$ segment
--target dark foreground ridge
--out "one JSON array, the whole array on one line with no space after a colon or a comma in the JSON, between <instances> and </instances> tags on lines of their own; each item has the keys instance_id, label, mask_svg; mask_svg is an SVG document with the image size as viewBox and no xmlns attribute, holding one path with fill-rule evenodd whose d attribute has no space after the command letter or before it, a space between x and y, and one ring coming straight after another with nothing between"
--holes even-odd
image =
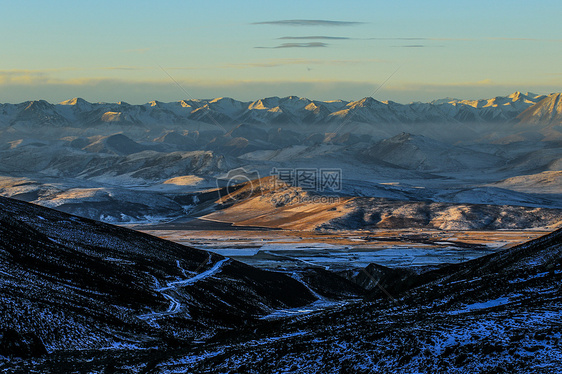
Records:
<instances>
[{"instance_id":1,"label":"dark foreground ridge","mask_svg":"<svg viewBox=\"0 0 562 374\"><path fill-rule=\"evenodd\" d=\"M302 306L317 299L306 286L285 275L260 270L218 255L176 244L130 230L77 217L9 199L0 198L0 324L3 335L0 345L0 355L32 355L50 351L115 347L144 348L157 345L180 344L210 336L222 329L243 325L275 309ZM33 341L28 344L16 343L20 340Z\"/></svg>"},{"instance_id":2,"label":"dark foreground ridge","mask_svg":"<svg viewBox=\"0 0 562 374\"><path fill-rule=\"evenodd\" d=\"M365 300L328 310L281 319L263 320L258 318L277 308L306 305L317 297L303 284L283 274L261 271L222 257L171 243L132 231L75 217L8 199L0 199L0 264L2 336L0 347L0 370L52 372L227 372L244 373L291 372L295 373L448 372L509 372L550 373L558 371L562 361L562 291L562 229L525 244L461 264L451 265L421 274L395 271L378 265L369 265L360 284L370 290ZM22 360L17 357L38 356Z\"/></svg>"}]
</instances>

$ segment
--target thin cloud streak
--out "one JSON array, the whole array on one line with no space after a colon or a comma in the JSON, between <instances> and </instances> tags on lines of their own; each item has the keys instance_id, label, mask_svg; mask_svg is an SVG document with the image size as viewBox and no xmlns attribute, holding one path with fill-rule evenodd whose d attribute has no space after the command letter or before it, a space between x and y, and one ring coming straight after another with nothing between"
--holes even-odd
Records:
<instances>
[{"instance_id":1,"label":"thin cloud streak","mask_svg":"<svg viewBox=\"0 0 562 374\"><path fill-rule=\"evenodd\" d=\"M372 38L367 38L364 40L379 40L383 41L388 40L411 41L473 41L477 39L469 38L450 38L442 37L444 38L424 37L370 37Z\"/></svg>"},{"instance_id":2,"label":"thin cloud streak","mask_svg":"<svg viewBox=\"0 0 562 374\"><path fill-rule=\"evenodd\" d=\"M429 83L417 83L399 84L389 85L387 89L399 90L403 91L414 90L424 90L424 89L432 91L435 90L440 90L450 88L470 88L489 87L504 86L501 84L495 82L488 78L478 81L456 82L435 84Z\"/></svg>"},{"instance_id":3,"label":"thin cloud streak","mask_svg":"<svg viewBox=\"0 0 562 374\"><path fill-rule=\"evenodd\" d=\"M482 41L486 40L505 41L518 41L541 42L562 42L562 39L552 39L530 38L504 37L497 37L475 38L459 38L437 37L371 37L364 40L378 40L382 41L389 40L412 41Z\"/></svg>"},{"instance_id":4,"label":"thin cloud streak","mask_svg":"<svg viewBox=\"0 0 562 374\"><path fill-rule=\"evenodd\" d=\"M263 49L272 49L293 48L323 48L328 46L328 44L321 42L310 42L308 43L284 43L278 46L272 47L256 47L254 48Z\"/></svg>"},{"instance_id":5,"label":"thin cloud streak","mask_svg":"<svg viewBox=\"0 0 562 374\"><path fill-rule=\"evenodd\" d=\"M273 59L265 61L249 63L231 64L222 66L222 68L234 68L238 69L257 68L267 68L291 65L333 65L337 66L348 65L352 65L366 63L386 63L391 61L376 59L354 60L332 60L310 59Z\"/></svg>"},{"instance_id":6,"label":"thin cloud streak","mask_svg":"<svg viewBox=\"0 0 562 374\"><path fill-rule=\"evenodd\" d=\"M521 41L540 42L562 42L562 39L550 39L530 38L519 38L499 37L491 37L485 39L489 40L510 41Z\"/></svg>"},{"instance_id":7,"label":"thin cloud streak","mask_svg":"<svg viewBox=\"0 0 562 374\"><path fill-rule=\"evenodd\" d=\"M128 66L119 66L115 67L104 67L96 69L91 69L94 70L122 70L131 71L148 70L152 70L153 68L144 67Z\"/></svg>"},{"instance_id":8,"label":"thin cloud streak","mask_svg":"<svg viewBox=\"0 0 562 374\"><path fill-rule=\"evenodd\" d=\"M408 45L395 45L391 47L398 48L443 48L446 46L442 45L431 45L415 44L412 44Z\"/></svg>"},{"instance_id":9,"label":"thin cloud streak","mask_svg":"<svg viewBox=\"0 0 562 374\"><path fill-rule=\"evenodd\" d=\"M30 69L16 69L0 70L0 75L22 75L26 74L35 75L40 75L50 73L58 72L77 71L84 71L88 69L75 68L73 67L66 67L64 68Z\"/></svg>"},{"instance_id":10,"label":"thin cloud streak","mask_svg":"<svg viewBox=\"0 0 562 374\"><path fill-rule=\"evenodd\" d=\"M108 66L106 67L89 68L67 67L56 68L38 69L18 69L0 70L0 75L42 75L50 73L55 73L74 72L78 71L82 72L87 71L112 70L149 70L154 69L150 67L128 66Z\"/></svg>"}]
</instances>

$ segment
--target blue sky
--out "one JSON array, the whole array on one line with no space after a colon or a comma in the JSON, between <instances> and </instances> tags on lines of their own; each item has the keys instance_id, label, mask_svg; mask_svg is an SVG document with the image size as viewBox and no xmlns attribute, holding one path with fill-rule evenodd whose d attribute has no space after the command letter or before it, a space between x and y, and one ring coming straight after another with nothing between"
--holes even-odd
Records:
<instances>
[{"instance_id":1,"label":"blue sky","mask_svg":"<svg viewBox=\"0 0 562 374\"><path fill-rule=\"evenodd\" d=\"M132 103L227 96L242 100L251 100L269 96L295 95L324 100L373 98L400 102L425 101L445 97L478 98L509 94L515 90L548 93L562 90L562 37L558 23L562 16L562 2L548 0L537 2L520 1L470 2L442 1L309 1L305 2L225 1L141 1L51 2L24 1L2 1L2 57L0 61L0 102L19 102L32 99L45 99L54 103L77 96L90 101L126 101Z\"/></svg>"}]
</instances>

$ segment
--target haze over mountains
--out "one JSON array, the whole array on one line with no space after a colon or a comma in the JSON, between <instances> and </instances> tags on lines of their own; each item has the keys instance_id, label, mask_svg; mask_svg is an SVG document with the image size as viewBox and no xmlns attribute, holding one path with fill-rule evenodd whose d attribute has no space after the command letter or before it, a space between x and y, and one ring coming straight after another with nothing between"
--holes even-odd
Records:
<instances>
[{"instance_id":1,"label":"haze over mountains","mask_svg":"<svg viewBox=\"0 0 562 374\"><path fill-rule=\"evenodd\" d=\"M119 103L90 103L78 98L54 104L39 100L15 104L0 104L0 194L96 219L117 222L157 221L181 216L195 208L200 192L223 186L230 179L229 170L243 168L248 175L238 176L240 181L270 175L274 168L338 168L342 170L342 189L333 193L339 196L376 198L431 203L507 205L541 209L549 208L562 209L562 121L561 94L539 95L517 92L508 96L479 100L444 99L428 103L399 104L367 98L357 101L318 101L291 96L283 98L273 97L244 103L226 97L209 100L184 100L168 103L155 101L142 105Z\"/></svg>"}]
</instances>

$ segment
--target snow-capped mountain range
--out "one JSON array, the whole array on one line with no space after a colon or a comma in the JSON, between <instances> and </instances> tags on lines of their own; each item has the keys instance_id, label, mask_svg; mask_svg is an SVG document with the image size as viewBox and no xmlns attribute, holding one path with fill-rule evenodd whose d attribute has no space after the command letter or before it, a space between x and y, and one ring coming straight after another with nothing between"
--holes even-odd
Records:
<instances>
[{"instance_id":1,"label":"snow-capped mountain range","mask_svg":"<svg viewBox=\"0 0 562 374\"><path fill-rule=\"evenodd\" d=\"M116 222L162 219L183 214L195 193L217 186L233 169L241 168L260 177L268 176L274 168L339 168L344 176L340 195L401 200L462 204L511 205L562 209L562 111L561 94L539 95L517 92L508 96L482 100L445 99L427 103L400 104L367 98L357 101L317 101L292 96L283 98L273 97L247 102L224 98L208 100L185 100L168 103L154 101L140 106L123 103L91 103L77 98L54 105L42 100L13 104L0 104L0 195L12 197L95 219Z\"/></svg>"},{"instance_id":2,"label":"snow-capped mountain range","mask_svg":"<svg viewBox=\"0 0 562 374\"><path fill-rule=\"evenodd\" d=\"M226 126L239 123L260 124L328 124L348 121L371 124L376 123L482 122L512 120L529 108L539 104L537 108L525 114L521 119L528 120L536 115L544 117L545 109L536 109L554 104L552 110L560 112L559 94L544 95L516 92L508 96L479 100L467 100L447 99L424 103L401 104L390 101L378 101L370 97L357 101L320 101L292 96L282 98L272 97L249 102L238 101L230 98L219 98L207 100L184 100L166 103L154 101L141 105L132 105L124 102L112 103L91 103L79 98L70 99L57 104L51 104L43 100L25 102L17 104L0 104L0 126L6 126L30 123L41 125L66 126L77 124L87 126L111 123L138 125L165 124L177 124L195 122L202 122L220 126Z\"/></svg>"}]
</instances>

